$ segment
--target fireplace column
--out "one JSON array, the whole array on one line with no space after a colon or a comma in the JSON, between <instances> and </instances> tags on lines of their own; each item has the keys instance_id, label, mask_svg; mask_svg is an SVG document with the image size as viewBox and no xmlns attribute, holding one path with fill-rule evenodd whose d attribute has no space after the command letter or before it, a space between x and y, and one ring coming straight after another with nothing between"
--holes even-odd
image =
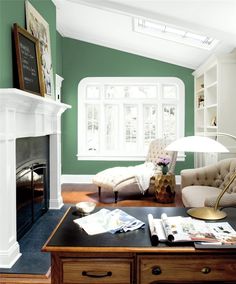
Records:
<instances>
[{"instance_id":1,"label":"fireplace column","mask_svg":"<svg viewBox=\"0 0 236 284\"><path fill-rule=\"evenodd\" d=\"M0 171L1 175L0 184L0 222L1 226L0 241L0 267L6 268L10 268L21 255L19 245L16 238L17 233L16 232L16 177L15 144L15 139L13 138L1 135L0 140ZM11 167L12 164L15 167ZM14 206L11 205L14 204Z\"/></svg>"},{"instance_id":2,"label":"fireplace column","mask_svg":"<svg viewBox=\"0 0 236 284\"><path fill-rule=\"evenodd\" d=\"M50 135L49 146L49 152L50 168L49 173L50 171L50 184L49 186L50 190L49 205L49 209L59 209L63 206L63 202L61 194L61 130L61 122L60 117L55 121L57 130L55 134Z\"/></svg>"},{"instance_id":3,"label":"fireplace column","mask_svg":"<svg viewBox=\"0 0 236 284\"><path fill-rule=\"evenodd\" d=\"M71 106L16 89L0 89L0 268L10 268L21 255L19 245L17 241L16 222L16 148L15 144L16 138L31 137L50 135L50 201L50 208L59 209L62 205L60 177L61 169L61 141L60 143L61 135L60 120L63 112Z\"/></svg>"}]
</instances>

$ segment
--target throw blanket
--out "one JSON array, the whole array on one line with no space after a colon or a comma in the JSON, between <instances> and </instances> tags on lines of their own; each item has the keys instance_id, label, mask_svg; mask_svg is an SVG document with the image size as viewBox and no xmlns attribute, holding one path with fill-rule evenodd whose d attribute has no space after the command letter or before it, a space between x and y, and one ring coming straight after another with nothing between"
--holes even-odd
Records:
<instances>
[{"instance_id":1,"label":"throw blanket","mask_svg":"<svg viewBox=\"0 0 236 284\"><path fill-rule=\"evenodd\" d=\"M132 169L136 172L135 177L139 187L140 191L144 194L145 192L149 187L150 182L150 178L154 175L155 171L155 166L154 164L150 162L146 162L146 163L132 167L135 169Z\"/></svg>"}]
</instances>

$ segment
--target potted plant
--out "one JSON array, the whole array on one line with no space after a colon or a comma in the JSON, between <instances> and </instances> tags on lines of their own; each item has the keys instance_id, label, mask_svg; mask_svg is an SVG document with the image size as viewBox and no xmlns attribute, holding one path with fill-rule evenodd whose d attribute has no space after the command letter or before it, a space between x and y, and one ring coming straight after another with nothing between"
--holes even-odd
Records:
<instances>
[{"instance_id":1,"label":"potted plant","mask_svg":"<svg viewBox=\"0 0 236 284\"><path fill-rule=\"evenodd\" d=\"M165 175L168 173L168 166L170 162L170 158L168 157L160 157L157 162L157 164L160 168L161 166L161 170L164 176Z\"/></svg>"}]
</instances>

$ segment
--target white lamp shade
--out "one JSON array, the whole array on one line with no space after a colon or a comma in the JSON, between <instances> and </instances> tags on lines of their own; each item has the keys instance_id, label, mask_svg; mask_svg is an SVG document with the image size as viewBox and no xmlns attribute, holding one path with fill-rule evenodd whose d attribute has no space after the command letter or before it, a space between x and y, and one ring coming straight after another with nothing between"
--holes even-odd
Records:
<instances>
[{"instance_id":1,"label":"white lamp shade","mask_svg":"<svg viewBox=\"0 0 236 284\"><path fill-rule=\"evenodd\" d=\"M229 151L225 146L218 142L210 138L202 136L188 136L179 139L173 142L166 147L165 150L169 151L173 151L194 152L219 152L221 153L225 152L229 152Z\"/></svg>"}]
</instances>

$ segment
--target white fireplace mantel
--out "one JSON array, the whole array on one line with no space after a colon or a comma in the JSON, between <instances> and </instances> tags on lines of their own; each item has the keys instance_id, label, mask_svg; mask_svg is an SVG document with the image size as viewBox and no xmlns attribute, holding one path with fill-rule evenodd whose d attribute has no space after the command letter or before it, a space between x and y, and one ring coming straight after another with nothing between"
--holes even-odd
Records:
<instances>
[{"instance_id":1,"label":"white fireplace mantel","mask_svg":"<svg viewBox=\"0 0 236 284\"><path fill-rule=\"evenodd\" d=\"M51 209L59 209L63 204L61 194L61 185L60 181L61 173L61 116L63 112L71 106L17 89L11 88L7 89L0 89L0 268L10 268L21 255L16 233L16 145L16 138L50 135L50 196L49 205Z\"/></svg>"}]
</instances>

